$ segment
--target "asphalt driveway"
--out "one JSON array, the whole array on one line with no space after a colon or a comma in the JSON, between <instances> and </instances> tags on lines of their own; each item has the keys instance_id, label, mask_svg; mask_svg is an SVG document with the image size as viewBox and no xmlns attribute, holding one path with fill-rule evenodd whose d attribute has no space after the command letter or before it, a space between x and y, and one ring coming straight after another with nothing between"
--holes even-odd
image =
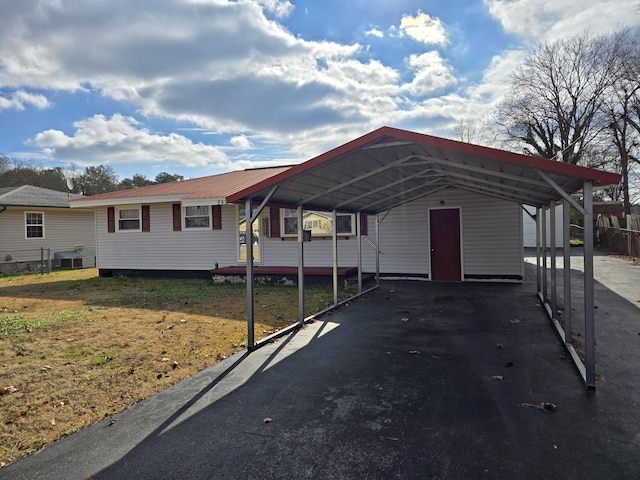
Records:
<instances>
[{"instance_id":1,"label":"asphalt driveway","mask_svg":"<svg viewBox=\"0 0 640 480\"><path fill-rule=\"evenodd\" d=\"M528 282L523 285L485 284L446 284L400 281L384 282L379 289L295 333L251 353L239 353L116 416L66 438L33 455L0 470L1 479L443 479L640 478L640 304L625 298L599 283L596 289L597 368L600 380L596 394L587 394L536 298L534 269L527 265ZM545 401L558 407L553 412L533 407Z\"/></svg>"}]
</instances>

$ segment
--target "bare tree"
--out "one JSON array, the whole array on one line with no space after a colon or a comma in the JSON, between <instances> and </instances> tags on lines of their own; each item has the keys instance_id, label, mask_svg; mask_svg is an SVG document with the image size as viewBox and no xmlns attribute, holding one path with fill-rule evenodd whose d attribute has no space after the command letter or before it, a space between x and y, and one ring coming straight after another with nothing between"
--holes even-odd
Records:
<instances>
[{"instance_id":1,"label":"bare tree","mask_svg":"<svg viewBox=\"0 0 640 480\"><path fill-rule=\"evenodd\" d=\"M453 135L455 139L459 141L469 143L475 143L476 141L477 127L478 129L477 121L466 118L468 119L459 119L454 126L452 130Z\"/></svg>"},{"instance_id":2,"label":"bare tree","mask_svg":"<svg viewBox=\"0 0 640 480\"><path fill-rule=\"evenodd\" d=\"M631 192L630 175L633 169L633 164L640 164L639 156L640 144L640 38L639 31L621 30L610 38L608 53L617 63L617 73L602 105L602 110L608 127L604 134L614 147L617 158L616 170L621 174L622 178L620 189L625 213L631 213Z\"/></svg>"},{"instance_id":3,"label":"bare tree","mask_svg":"<svg viewBox=\"0 0 640 480\"><path fill-rule=\"evenodd\" d=\"M496 114L496 124L501 137L512 145L520 145L527 153L546 158L555 158L568 163L585 163L582 158L585 148L596 139L604 127L600 117L602 103L614 77L615 63L609 55L602 54L610 41L606 35L596 37L586 34L539 46L513 76L510 92L504 102L499 105Z\"/></svg>"}]
</instances>

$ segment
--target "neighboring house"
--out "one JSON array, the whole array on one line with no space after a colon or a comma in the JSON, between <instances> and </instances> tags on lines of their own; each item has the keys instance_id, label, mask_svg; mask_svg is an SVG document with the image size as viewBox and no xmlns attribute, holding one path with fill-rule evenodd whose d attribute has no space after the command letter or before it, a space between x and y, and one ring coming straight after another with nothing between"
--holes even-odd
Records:
<instances>
[{"instance_id":1,"label":"neighboring house","mask_svg":"<svg viewBox=\"0 0 640 480\"><path fill-rule=\"evenodd\" d=\"M69 200L80 196L33 186L26 185L21 187L0 188L0 273L8 274L40 269L39 265L42 260L46 262L50 260L54 267L86 267L95 265L95 233L93 209L70 209Z\"/></svg>"},{"instance_id":2,"label":"neighboring house","mask_svg":"<svg viewBox=\"0 0 640 480\"><path fill-rule=\"evenodd\" d=\"M252 209L260 211L251 236L255 264L260 267L294 267L298 265L297 204L304 206L303 227L312 231L311 241L304 245L304 267L331 267L334 252L332 210L337 210L337 264L354 268L358 263L358 235L362 235L362 264L364 272L375 272L378 260L380 274L419 276L435 280L489 280L522 281L524 273L522 204L545 205L559 197L556 187L572 192L582 185L583 179L605 174L588 169L406 131L384 127L301 164L289 167L253 169L93 196L71 201L72 207L96 208L97 264L101 274L138 273L182 275L207 275L210 269L246 264L246 199L253 198ZM376 256L376 217L379 223L379 260ZM358 211L361 215L360 226L356 220ZM545 181L538 172L549 177Z\"/></svg>"}]
</instances>

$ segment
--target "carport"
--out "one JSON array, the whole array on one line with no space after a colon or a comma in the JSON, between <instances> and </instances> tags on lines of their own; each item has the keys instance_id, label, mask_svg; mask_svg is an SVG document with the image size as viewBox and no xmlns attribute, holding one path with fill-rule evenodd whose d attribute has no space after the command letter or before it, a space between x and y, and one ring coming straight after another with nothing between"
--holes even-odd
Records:
<instances>
[{"instance_id":1,"label":"carport","mask_svg":"<svg viewBox=\"0 0 640 480\"><path fill-rule=\"evenodd\" d=\"M249 224L253 224L268 205L297 209L298 245L299 322L289 328L297 328L310 318L304 318L304 250L305 236L302 219L304 209L332 212L334 223L338 212L355 214L358 231L362 216L375 216L376 288L380 282L379 255L380 250L379 233L380 225L391 210L408 202L449 189L456 189L537 208L534 217L537 225L537 292L557 332L581 375L588 390L595 390L595 333L594 329L592 198L593 188L618 183L619 175L592 169L388 127L383 127L227 197L227 203L244 203L246 212L252 212ZM569 217L572 207L584 218L584 337L585 359L584 363L572 346L571 291L569 260ZM546 218L551 217L550 226L554 228L555 207L560 201L564 206L564 309L560 318L556 282L556 244L546 245ZM253 260L250 254L246 261L248 346L252 350L271 339L254 342L254 323ZM351 299L338 302L338 248L337 233L333 228L333 270L334 308ZM358 296L364 293L362 282L362 234L357 231Z\"/></svg>"}]
</instances>

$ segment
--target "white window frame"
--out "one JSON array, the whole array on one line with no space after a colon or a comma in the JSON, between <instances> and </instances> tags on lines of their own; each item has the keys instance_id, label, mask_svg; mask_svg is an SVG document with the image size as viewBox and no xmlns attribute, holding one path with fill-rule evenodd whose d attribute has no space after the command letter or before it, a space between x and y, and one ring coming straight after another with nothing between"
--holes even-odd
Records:
<instances>
[{"instance_id":1,"label":"white window frame","mask_svg":"<svg viewBox=\"0 0 640 480\"><path fill-rule=\"evenodd\" d=\"M210 205L190 205L188 206L183 206L182 211L182 224L184 230L212 230L212 209ZM208 225L204 226L188 226L187 218L204 218L206 215L187 215L187 209L195 207L197 208L206 208L207 212L206 216L208 221Z\"/></svg>"},{"instance_id":2,"label":"white window frame","mask_svg":"<svg viewBox=\"0 0 640 480\"><path fill-rule=\"evenodd\" d=\"M34 239L45 239L45 216L44 212L40 211L25 211L25 239L29 240ZM42 236L29 236L28 233L29 227L40 227L42 232ZM41 219L41 223L29 223L28 219L30 215L39 215Z\"/></svg>"},{"instance_id":3,"label":"white window frame","mask_svg":"<svg viewBox=\"0 0 640 480\"><path fill-rule=\"evenodd\" d=\"M116 207L115 212L115 216L116 232L142 232L142 205L129 205L127 206L120 206ZM120 219L120 212L126 210L138 210L138 219ZM120 222L124 220L138 220L138 229L130 228L121 228Z\"/></svg>"},{"instance_id":4,"label":"white window frame","mask_svg":"<svg viewBox=\"0 0 640 480\"><path fill-rule=\"evenodd\" d=\"M280 215L281 237L297 237L297 212L295 209L286 209L282 208L280 211ZM336 217L341 217L346 216L350 217L351 229L349 232L338 232L337 236L355 236L355 225L356 221L355 214L340 213L338 212ZM285 218L293 218L295 214L296 226L296 233L287 233L285 226ZM331 236L332 232L312 233L312 237L324 237ZM332 213L328 212L324 212L316 211L318 212L332 217ZM286 214L287 210L293 213L288 216ZM303 211L303 217L307 210ZM331 222L332 218L327 221Z\"/></svg>"}]
</instances>

